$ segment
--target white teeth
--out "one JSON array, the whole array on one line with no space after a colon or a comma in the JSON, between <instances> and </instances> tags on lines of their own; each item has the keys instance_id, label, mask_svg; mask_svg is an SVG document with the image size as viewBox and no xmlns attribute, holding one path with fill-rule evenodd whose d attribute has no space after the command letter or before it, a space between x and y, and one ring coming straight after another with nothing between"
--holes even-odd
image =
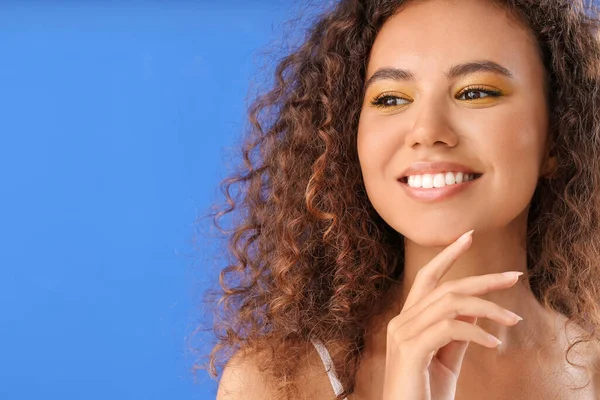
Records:
<instances>
[{"instance_id":1,"label":"white teeth","mask_svg":"<svg viewBox=\"0 0 600 400\"><path fill-rule=\"evenodd\" d=\"M421 187L422 185L422 176L418 175L414 176L413 177L413 181L414 187Z\"/></svg>"},{"instance_id":2,"label":"white teeth","mask_svg":"<svg viewBox=\"0 0 600 400\"><path fill-rule=\"evenodd\" d=\"M445 173L414 175L408 176L408 184L410 187L423 188L438 188L450 185L463 183L464 182L468 182L474 179L474 174L465 174L461 172L445 172Z\"/></svg>"},{"instance_id":3,"label":"white teeth","mask_svg":"<svg viewBox=\"0 0 600 400\"><path fill-rule=\"evenodd\" d=\"M434 182L434 187L438 188L446 185L445 180L445 175L440 173L441 174L436 174L434 177L433 184Z\"/></svg>"},{"instance_id":4,"label":"white teeth","mask_svg":"<svg viewBox=\"0 0 600 400\"><path fill-rule=\"evenodd\" d=\"M424 174L423 176L422 174L422 187L425 188L432 188L433 186L433 179L432 175L428 174Z\"/></svg>"}]
</instances>

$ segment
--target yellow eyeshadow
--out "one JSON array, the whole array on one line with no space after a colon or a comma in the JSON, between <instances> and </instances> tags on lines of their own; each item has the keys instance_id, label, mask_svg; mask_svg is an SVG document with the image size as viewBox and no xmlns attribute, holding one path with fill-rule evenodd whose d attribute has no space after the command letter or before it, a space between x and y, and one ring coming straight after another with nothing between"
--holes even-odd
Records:
<instances>
[{"instance_id":1,"label":"yellow eyeshadow","mask_svg":"<svg viewBox=\"0 0 600 400\"><path fill-rule=\"evenodd\" d=\"M453 86L454 90L458 92L468 87L475 86L480 86L488 88L491 90L497 90L501 91L503 95L508 94L512 92L512 86L509 81L498 76L497 74L483 72L470 75L460 81L456 82Z\"/></svg>"}]
</instances>

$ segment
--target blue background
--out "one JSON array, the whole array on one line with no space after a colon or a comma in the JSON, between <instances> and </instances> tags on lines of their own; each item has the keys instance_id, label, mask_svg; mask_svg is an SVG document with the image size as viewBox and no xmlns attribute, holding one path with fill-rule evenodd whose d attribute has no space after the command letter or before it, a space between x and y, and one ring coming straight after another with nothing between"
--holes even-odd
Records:
<instances>
[{"instance_id":1,"label":"blue background","mask_svg":"<svg viewBox=\"0 0 600 400\"><path fill-rule=\"evenodd\" d=\"M202 314L201 295L215 275L209 271L223 266L215 244L206 237L210 224L198 217L208 213L211 204L224 202L217 185L239 161L238 142L243 130L252 82L268 82L276 52L300 30L286 22L304 12L302 2L281 0L242 1L94 2L60 1L3 1L0 6L0 198L2 214L0 229L0 309L0 399L215 399L216 385L203 370L198 372L196 384L191 369L196 356L190 352L188 339L197 326L208 321Z\"/></svg>"},{"instance_id":2,"label":"blue background","mask_svg":"<svg viewBox=\"0 0 600 400\"><path fill-rule=\"evenodd\" d=\"M239 161L239 140L245 127L246 111L253 89L270 82L273 62L303 34L302 25L325 1L284 0L169 1L36 1L0 1L0 316L0 400L59 399L215 399L216 385L203 370L195 378L191 368L197 356L190 351L188 340L197 326L211 324L200 303L203 292L216 278L216 271L224 265L218 248L226 243L211 238L217 234L201 216L207 214L212 204L224 201L217 185ZM206 353L211 348L198 341L198 351ZM303 20L286 23L302 14Z\"/></svg>"}]
</instances>

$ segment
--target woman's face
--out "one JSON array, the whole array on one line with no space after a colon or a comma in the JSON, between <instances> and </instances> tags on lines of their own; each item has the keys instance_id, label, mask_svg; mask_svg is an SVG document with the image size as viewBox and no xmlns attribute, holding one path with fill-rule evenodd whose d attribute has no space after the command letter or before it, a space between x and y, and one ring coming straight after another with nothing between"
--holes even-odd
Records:
<instances>
[{"instance_id":1,"label":"woman's face","mask_svg":"<svg viewBox=\"0 0 600 400\"><path fill-rule=\"evenodd\" d=\"M548 114L544 92L544 68L534 40L526 30L501 9L488 2L477 0L430 0L411 3L384 24L373 45L366 75L367 87L360 117L357 142L360 164L368 196L377 212L389 225L409 239L424 246L441 246L449 243L468 230L485 231L504 229L516 220L525 223L528 206L535 189L544 160L548 123ZM482 175L469 183L456 183L461 170ZM451 162L459 165L428 165L434 162ZM412 176L410 184L401 181L407 174ZM405 171L412 166L417 167L415 171Z\"/></svg>"}]
</instances>

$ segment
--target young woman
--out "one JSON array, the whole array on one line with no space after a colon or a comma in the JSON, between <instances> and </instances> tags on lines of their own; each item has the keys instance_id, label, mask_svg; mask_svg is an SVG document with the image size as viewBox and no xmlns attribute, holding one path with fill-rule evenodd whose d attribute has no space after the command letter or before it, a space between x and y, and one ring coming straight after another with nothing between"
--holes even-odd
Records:
<instances>
[{"instance_id":1,"label":"young woman","mask_svg":"<svg viewBox=\"0 0 600 400\"><path fill-rule=\"evenodd\" d=\"M317 20L304 44L277 66L275 88L255 102L251 110L252 132L244 151L247 170L226 183L246 183L243 202L236 204L226 191L231 206L223 215L242 205L246 217L231 237L231 252L238 260L221 273L222 296L216 328L219 341L211 354L210 369L216 378L218 366L224 364L217 399L434 399L600 399L597 370L600 315L600 51L597 11L576 0L342 0Z\"/></svg>"}]
</instances>

